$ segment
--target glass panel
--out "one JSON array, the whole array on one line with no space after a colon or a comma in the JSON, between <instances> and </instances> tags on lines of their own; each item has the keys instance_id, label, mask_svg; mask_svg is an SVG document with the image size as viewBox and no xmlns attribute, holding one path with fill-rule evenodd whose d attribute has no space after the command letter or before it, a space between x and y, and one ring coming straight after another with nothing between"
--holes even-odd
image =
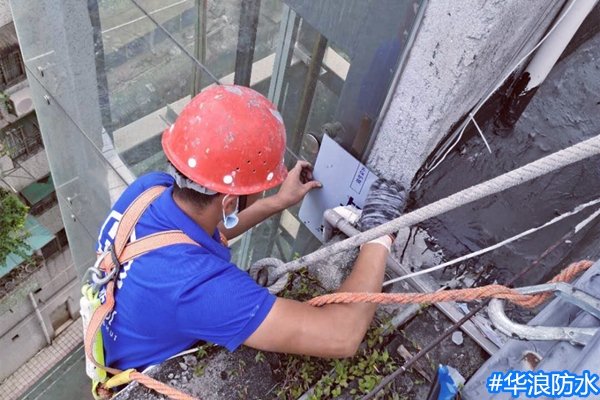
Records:
<instances>
[{"instance_id":1,"label":"glass panel","mask_svg":"<svg viewBox=\"0 0 600 400\"><path fill-rule=\"evenodd\" d=\"M269 87L269 96L281 111L287 130L288 151L286 162L290 169L299 157L314 162L318 145L326 131L336 136L336 140L359 159L364 151L396 68L400 54L417 11L419 4L389 1L373 4L367 2L347 1L343 10L334 4L320 1L299 1L289 0L282 10L277 52ZM297 218L299 205L271 218L234 245L236 261L244 269L263 257L274 256L287 261L316 249L321 244Z\"/></svg>"},{"instance_id":2,"label":"glass panel","mask_svg":"<svg viewBox=\"0 0 600 400\"><path fill-rule=\"evenodd\" d=\"M346 0L342 9L333 2L310 0L262 0L256 20L250 14L255 1L225 0L101 0L86 2L71 0L22 0L13 4L13 12L25 64L67 232L79 271L94 260L93 245L97 230L119 191L136 176L165 167L165 159L160 142L162 132L172 123L193 94L214 83L211 74L224 83L232 83L243 76L249 77L250 86L269 97L281 110L288 133L287 165L292 168L298 157L313 158L325 125L356 158L361 156L377 117L419 3L414 2ZM297 219L298 206L268 220L233 244L235 256L243 267L256 258L272 255L288 260L315 248L319 243ZM201 69L194 58L206 66L210 74Z\"/></svg>"},{"instance_id":3,"label":"glass panel","mask_svg":"<svg viewBox=\"0 0 600 400\"><path fill-rule=\"evenodd\" d=\"M209 1L206 8L202 8L202 1L163 1L145 0L138 3L151 17L146 16L133 2L99 1L100 40L104 49L103 59L105 78L104 102L108 104L109 134L113 137L115 148L125 163L136 176L150 171L164 169L165 159L160 143L161 134L175 119L181 110L189 100L195 83L203 87L215 82L198 67L180 47L202 59L210 66L219 66L216 76L220 78L232 72L235 55L235 22L240 20L235 8L226 16L223 6ZM208 45L203 57L195 44L196 22L204 11L207 17L206 34ZM195 3L200 3L200 9L196 8ZM170 39L169 34L177 41ZM98 58L103 57L100 51Z\"/></svg>"},{"instance_id":4,"label":"glass panel","mask_svg":"<svg viewBox=\"0 0 600 400\"><path fill-rule=\"evenodd\" d=\"M95 247L97 232L111 205L111 192L125 186L123 171L119 171L106 158L106 136L103 132L98 95L95 59L89 13L86 3L66 0L58 2L52 1L20 1L13 4L12 10L23 54L23 59L41 130L63 219L74 261L80 274L96 260Z\"/></svg>"}]
</instances>

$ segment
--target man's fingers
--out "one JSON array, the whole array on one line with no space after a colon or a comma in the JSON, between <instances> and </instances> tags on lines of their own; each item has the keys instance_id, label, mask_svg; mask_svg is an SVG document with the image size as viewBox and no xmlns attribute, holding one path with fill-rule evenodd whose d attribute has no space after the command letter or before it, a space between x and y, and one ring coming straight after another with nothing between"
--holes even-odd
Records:
<instances>
[{"instance_id":1,"label":"man's fingers","mask_svg":"<svg viewBox=\"0 0 600 400\"><path fill-rule=\"evenodd\" d=\"M304 196L314 189L322 188L322 183L318 181L312 181L305 183L301 186L301 190L302 196Z\"/></svg>"},{"instance_id":2,"label":"man's fingers","mask_svg":"<svg viewBox=\"0 0 600 400\"><path fill-rule=\"evenodd\" d=\"M302 160L298 160L297 163L294 168L296 171L296 169L300 171L306 169L308 169L312 171L312 166L309 162Z\"/></svg>"},{"instance_id":3,"label":"man's fingers","mask_svg":"<svg viewBox=\"0 0 600 400\"><path fill-rule=\"evenodd\" d=\"M313 175L311 171L305 169L304 168L300 174L300 181L304 184L313 180Z\"/></svg>"},{"instance_id":4,"label":"man's fingers","mask_svg":"<svg viewBox=\"0 0 600 400\"><path fill-rule=\"evenodd\" d=\"M322 188L323 186L321 182L313 180L312 180L304 185L304 186L309 188L309 190L311 190L317 188Z\"/></svg>"}]
</instances>

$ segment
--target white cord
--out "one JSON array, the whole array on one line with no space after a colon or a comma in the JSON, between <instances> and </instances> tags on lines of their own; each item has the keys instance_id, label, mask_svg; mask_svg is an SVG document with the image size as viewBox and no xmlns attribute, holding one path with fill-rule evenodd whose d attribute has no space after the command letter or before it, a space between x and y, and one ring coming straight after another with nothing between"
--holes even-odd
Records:
<instances>
[{"instance_id":1,"label":"white cord","mask_svg":"<svg viewBox=\"0 0 600 400\"><path fill-rule=\"evenodd\" d=\"M576 214L589 207L600 203L600 198L578 206L572 211L561 215L538 227L530 229L510 238L491 246L466 255L439 265L389 280L383 283L383 287L396 282L404 280L417 276L429 273L480 255L486 253L510 243L562 220L568 217ZM577 231L581 229L594 218L600 214L600 209L598 211L578 225L576 226Z\"/></svg>"},{"instance_id":2,"label":"white cord","mask_svg":"<svg viewBox=\"0 0 600 400\"><path fill-rule=\"evenodd\" d=\"M470 117L470 118L478 131L484 142L490 154L492 154L492 152L488 142L487 141L482 131L474 118L474 116L471 112Z\"/></svg>"},{"instance_id":3,"label":"white cord","mask_svg":"<svg viewBox=\"0 0 600 400\"><path fill-rule=\"evenodd\" d=\"M552 33L573 7L576 2L573 2L548 32L538 43L535 47L531 50L515 65L497 85L494 89L490 91L488 95L481 101L478 104L471 113L471 115L475 115L481 108L491 97L504 83L522 63L530 57ZM429 169L426 175L430 173L441 164L449 154L460 141L462 135L472 118L470 118L465 121L456 141L450 146L442 157L433 167Z\"/></svg>"}]
</instances>

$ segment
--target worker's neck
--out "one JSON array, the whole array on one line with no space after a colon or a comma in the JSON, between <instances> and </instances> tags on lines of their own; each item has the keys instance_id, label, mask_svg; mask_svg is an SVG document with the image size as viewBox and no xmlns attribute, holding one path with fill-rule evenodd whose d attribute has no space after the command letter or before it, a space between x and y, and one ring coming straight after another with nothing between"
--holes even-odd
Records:
<instances>
[{"instance_id":1,"label":"worker's neck","mask_svg":"<svg viewBox=\"0 0 600 400\"><path fill-rule=\"evenodd\" d=\"M214 210L212 205L207 206L203 210L199 210L194 206L179 199L175 196L173 196L173 200L180 209L198 225L210 236L213 235L221 218L221 216Z\"/></svg>"}]
</instances>

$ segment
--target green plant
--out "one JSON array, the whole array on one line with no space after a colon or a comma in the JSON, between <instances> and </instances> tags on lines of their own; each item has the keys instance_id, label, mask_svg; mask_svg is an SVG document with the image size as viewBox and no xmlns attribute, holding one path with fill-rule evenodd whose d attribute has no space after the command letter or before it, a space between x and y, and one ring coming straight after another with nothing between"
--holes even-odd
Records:
<instances>
[{"instance_id":1,"label":"green plant","mask_svg":"<svg viewBox=\"0 0 600 400\"><path fill-rule=\"evenodd\" d=\"M194 375L199 377L203 376L205 371L206 365L202 364L203 363L199 363L195 366L194 371Z\"/></svg>"},{"instance_id":2,"label":"green plant","mask_svg":"<svg viewBox=\"0 0 600 400\"><path fill-rule=\"evenodd\" d=\"M0 266L6 266L8 254L15 254L26 260L30 260L30 256L26 252L32 248L25 242L29 234L25 230L25 221L28 209L24 204L20 202L16 196L4 189L0 188Z\"/></svg>"},{"instance_id":3,"label":"green plant","mask_svg":"<svg viewBox=\"0 0 600 400\"><path fill-rule=\"evenodd\" d=\"M246 363L244 360L240 359L238 361L238 371L241 376L245 371Z\"/></svg>"},{"instance_id":4,"label":"green plant","mask_svg":"<svg viewBox=\"0 0 600 400\"><path fill-rule=\"evenodd\" d=\"M312 393L307 397L311 400L321 400L339 397L344 390L359 398L374 388L383 378L397 369L396 362L385 347L386 341L383 335L391 320L390 315L382 318L375 318L365 337L365 341L354 357L340 360L328 360L303 356L285 355L279 355L283 377L277 392L278 399L296 399L312 388ZM305 268L294 274L282 293L284 297L297 299L302 301L325 292L317 280L310 275Z\"/></svg>"},{"instance_id":5,"label":"green plant","mask_svg":"<svg viewBox=\"0 0 600 400\"><path fill-rule=\"evenodd\" d=\"M238 387L239 389L237 393L238 397L238 398L242 399L242 400L247 398L248 396L248 387L246 386L242 386L244 387Z\"/></svg>"},{"instance_id":6,"label":"green plant","mask_svg":"<svg viewBox=\"0 0 600 400\"><path fill-rule=\"evenodd\" d=\"M208 355L207 348L211 345L207 344L204 344L198 348L197 358L198 360L202 359Z\"/></svg>"},{"instance_id":7,"label":"green plant","mask_svg":"<svg viewBox=\"0 0 600 400\"><path fill-rule=\"evenodd\" d=\"M255 362L258 363L265 362L266 360L266 356L260 351L258 351L254 359L255 359Z\"/></svg>"}]
</instances>

